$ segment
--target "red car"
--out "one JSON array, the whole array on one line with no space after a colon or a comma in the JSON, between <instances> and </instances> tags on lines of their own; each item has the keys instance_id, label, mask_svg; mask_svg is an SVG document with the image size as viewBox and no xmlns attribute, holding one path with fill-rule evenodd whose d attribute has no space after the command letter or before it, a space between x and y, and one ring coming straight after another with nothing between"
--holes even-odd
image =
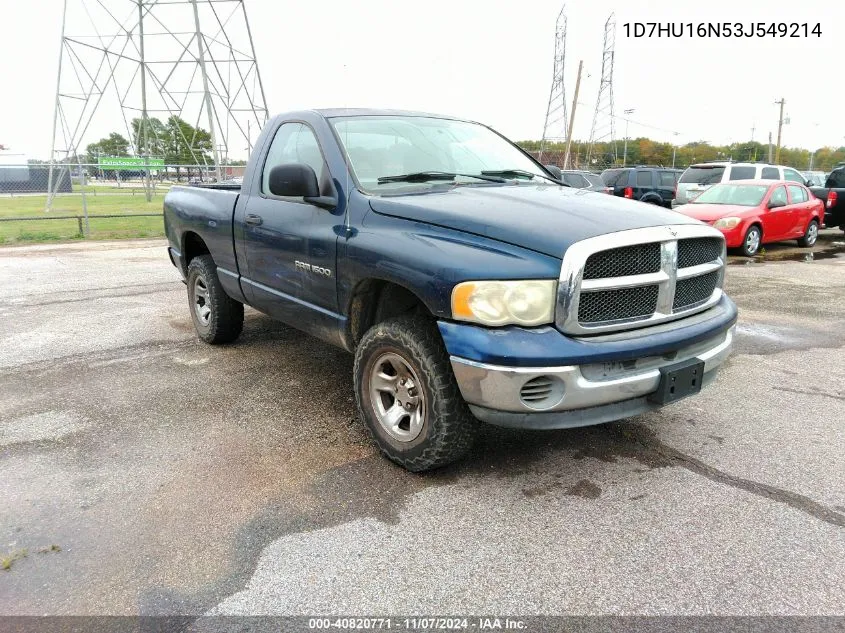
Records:
<instances>
[{"instance_id":1,"label":"red car","mask_svg":"<svg viewBox=\"0 0 845 633\"><path fill-rule=\"evenodd\" d=\"M824 215L824 203L818 199L803 185L790 181L748 180L713 185L687 204L679 207L676 211L705 222L722 231L728 248L739 248L745 256L754 256L762 244L793 239L798 240L800 246L809 247L815 244Z\"/></svg>"}]
</instances>

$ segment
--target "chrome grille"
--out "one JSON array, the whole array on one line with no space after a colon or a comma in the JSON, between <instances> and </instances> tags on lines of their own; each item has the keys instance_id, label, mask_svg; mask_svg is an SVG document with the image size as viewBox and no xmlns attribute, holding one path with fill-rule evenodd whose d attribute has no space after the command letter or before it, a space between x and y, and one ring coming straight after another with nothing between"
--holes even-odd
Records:
<instances>
[{"instance_id":1,"label":"chrome grille","mask_svg":"<svg viewBox=\"0 0 845 633\"><path fill-rule=\"evenodd\" d=\"M706 274L677 281L673 304L673 312L679 311L691 308L701 304L711 297L718 284L720 274L718 270Z\"/></svg>"},{"instance_id":2,"label":"chrome grille","mask_svg":"<svg viewBox=\"0 0 845 633\"><path fill-rule=\"evenodd\" d=\"M717 238L699 238L697 239L684 239L678 241L678 268L690 267L712 262L721 256L723 239Z\"/></svg>"},{"instance_id":3,"label":"chrome grille","mask_svg":"<svg viewBox=\"0 0 845 633\"><path fill-rule=\"evenodd\" d=\"M660 244L656 242L649 244L640 244L601 251L590 256L587 260L583 275L583 279L593 279L652 273L660 270Z\"/></svg>"},{"instance_id":4,"label":"chrome grille","mask_svg":"<svg viewBox=\"0 0 845 633\"><path fill-rule=\"evenodd\" d=\"M562 263L555 320L558 329L566 333L583 335L638 328L689 315L715 305L720 299L725 264L723 235L711 227L691 224L684 224L622 231L577 242L567 249Z\"/></svg>"},{"instance_id":5,"label":"chrome grille","mask_svg":"<svg viewBox=\"0 0 845 633\"><path fill-rule=\"evenodd\" d=\"M580 298L578 317L579 323L597 323L624 320L640 317L648 317L656 311L659 287L655 285L632 288L616 289L583 293Z\"/></svg>"}]
</instances>

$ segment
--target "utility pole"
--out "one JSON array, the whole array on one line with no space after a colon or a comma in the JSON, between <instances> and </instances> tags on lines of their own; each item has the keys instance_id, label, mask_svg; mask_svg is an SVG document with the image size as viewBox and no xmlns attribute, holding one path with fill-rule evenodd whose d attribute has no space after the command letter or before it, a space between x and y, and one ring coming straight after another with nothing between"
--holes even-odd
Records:
<instances>
[{"instance_id":1,"label":"utility pole","mask_svg":"<svg viewBox=\"0 0 845 633\"><path fill-rule=\"evenodd\" d=\"M567 130L567 137L563 169L568 169L569 165L572 136L572 132L574 124L576 110L582 73L583 60L580 60L578 70L573 102L569 124Z\"/></svg>"},{"instance_id":2,"label":"utility pole","mask_svg":"<svg viewBox=\"0 0 845 633\"><path fill-rule=\"evenodd\" d=\"M626 123L625 134L623 154L623 167L626 166L627 154L628 132L628 127L629 119L627 118L625 119ZM635 111L635 109L627 109L622 112L626 115L629 115Z\"/></svg>"},{"instance_id":3,"label":"utility pole","mask_svg":"<svg viewBox=\"0 0 845 633\"><path fill-rule=\"evenodd\" d=\"M769 132L768 137L768 163L772 164L773 155L772 136L771 132Z\"/></svg>"},{"instance_id":4,"label":"utility pole","mask_svg":"<svg viewBox=\"0 0 845 633\"><path fill-rule=\"evenodd\" d=\"M675 167L676 152L677 142L676 140L673 140L673 148L672 165L673 170ZM673 132L673 136L676 137L679 135L679 132Z\"/></svg>"},{"instance_id":5,"label":"utility pole","mask_svg":"<svg viewBox=\"0 0 845 633\"><path fill-rule=\"evenodd\" d=\"M775 157L775 162L778 163L780 162L781 137L783 121L783 114L785 99L783 98L779 101L774 102L780 105L780 109L778 129L776 150Z\"/></svg>"}]
</instances>

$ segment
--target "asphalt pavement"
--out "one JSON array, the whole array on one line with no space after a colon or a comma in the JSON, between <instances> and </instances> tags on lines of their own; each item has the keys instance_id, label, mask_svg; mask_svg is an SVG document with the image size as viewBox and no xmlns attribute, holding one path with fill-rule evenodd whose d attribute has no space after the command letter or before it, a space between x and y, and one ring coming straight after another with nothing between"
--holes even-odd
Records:
<instances>
[{"instance_id":1,"label":"asphalt pavement","mask_svg":"<svg viewBox=\"0 0 845 633\"><path fill-rule=\"evenodd\" d=\"M845 243L840 232L826 231L814 251L774 245L756 262L732 257L725 287L741 308L736 350L716 382L698 396L628 421L577 430L529 433L487 428L473 453L460 464L432 474L413 475L383 460L371 446L354 411L350 356L248 309L244 334L235 345L214 348L196 341L184 289L159 240L0 248L0 495L0 614L413 614L845 614L845 327Z\"/></svg>"}]
</instances>

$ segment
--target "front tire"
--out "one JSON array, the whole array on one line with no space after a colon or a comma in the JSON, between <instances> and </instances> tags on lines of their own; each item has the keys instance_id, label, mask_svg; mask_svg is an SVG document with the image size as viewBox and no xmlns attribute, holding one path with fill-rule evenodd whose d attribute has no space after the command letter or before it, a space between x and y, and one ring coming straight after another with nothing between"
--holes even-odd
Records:
<instances>
[{"instance_id":1,"label":"front tire","mask_svg":"<svg viewBox=\"0 0 845 633\"><path fill-rule=\"evenodd\" d=\"M741 248L742 254L748 257L752 257L756 255L760 247L762 236L759 226L753 225L747 231L743 240Z\"/></svg>"},{"instance_id":2,"label":"front tire","mask_svg":"<svg viewBox=\"0 0 845 633\"><path fill-rule=\"evenodd\" d=\"M803 237L798 240L799 247L813 247L818 238L818 234L819 226L817 220L813 219L809 224Z\"/></svg>"},{"instance_id":3,"label":"front tire","mask_svg":"<svg viewBox=\"0 0 845 633\"><path fill-rule=\"evenodd\" d=\"M473 418L459 392L444 345L435 324L429 319L419 316L404 316L374 325L364 336L356 350L354 365L354 387L359 414L372 438L386 457L414 473L444 466L458 460L471 448L479 423Z\"/></svg>"},{"instance_id":4,"label":"front tire","mask_svg":"<svg viewBox=\"0 0 845 633\"><path fill-rule=\"evenodd\" d=\"M232 299L225 293L217 275L217 267L210 255L202 255L192 259L188 267L187 282L188 300L193 322L198 336L204 341L211 344L229 343L237 339L243 329L244 309L243 304Z\"/></svg>"}]
</instances>

